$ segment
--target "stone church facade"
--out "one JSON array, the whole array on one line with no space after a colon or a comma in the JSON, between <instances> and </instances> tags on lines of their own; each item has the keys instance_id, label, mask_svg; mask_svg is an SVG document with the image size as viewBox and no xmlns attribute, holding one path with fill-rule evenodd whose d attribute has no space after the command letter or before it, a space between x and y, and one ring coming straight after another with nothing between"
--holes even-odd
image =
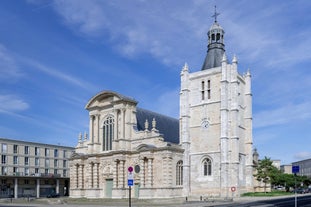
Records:
<instances>
[{"instance_id":1,"label":"stone church facade","mask_svg":"<svg viewBox=\"0 0 311 207\"><path fill-rule=\"evenodd\" d=\"M103 91L91 98L85 107L89 112L89 135L80 135L78 144L70 163L70 197L105 198L127 198L129 193L128 180L128 168L133 167L134 171L132 175L134 181L131 193L133 198L161 198L210 196L225 197L238 196L245 192L253 191L252 120L252 107L251 76L249 71L242 75L238 71L238 62L235 56L230 64L226 58L224 40L224 31L218 23L215 14L215 20L208 33L208 51L201 70L191 73L186 63L181 72L180 103L180 118L176 119L137 107L138 102L133 99L112 91Z\"/></svg>"}]
</instances>

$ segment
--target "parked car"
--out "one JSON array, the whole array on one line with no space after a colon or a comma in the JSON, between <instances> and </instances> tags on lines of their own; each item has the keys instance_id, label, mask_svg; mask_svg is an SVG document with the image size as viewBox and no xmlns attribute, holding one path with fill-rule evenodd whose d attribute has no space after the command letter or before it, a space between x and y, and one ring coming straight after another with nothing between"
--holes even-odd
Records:
<instances>
[{"instance_id":1,"label":"parked car","mask_svg":"<svg viewBox=\"0 0 311 207\"><path fill-rule=\"evenodd\" d=\"M309 193L309 190L307 189L301 188L297 188L299 189L295 189L294 188L293 193L302 194Z\"/></svg>"},{"instance_id":2,"label":"parked car","mask_svg":"<svg viewBox=\"0 0 311 207\"><path fill-rule=\"evenodd\" d=\"M54 198L59 197L61 196L57 193L53 192L49 194L48 193L47 198Z\"/></svg>"}]
</instances>

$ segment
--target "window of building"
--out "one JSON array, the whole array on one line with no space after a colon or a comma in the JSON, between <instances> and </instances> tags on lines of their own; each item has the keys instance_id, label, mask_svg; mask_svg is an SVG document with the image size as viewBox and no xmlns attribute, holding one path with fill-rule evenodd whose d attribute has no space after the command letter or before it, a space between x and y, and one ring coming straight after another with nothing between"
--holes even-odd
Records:
<instances>
[{"instance_id":1,"label":"window of building","mask_svg":"<svg viewBox=\"0 0 311 207\"><path fill-rule=\"evenodd\" d=\"M54 175L57 175L58 174L58 170L56 169L54 169Z\"/></svg>"},{"instance_id":2,"label":"window of building","mask_svg":"<svg viewBox=\"0 0 311 207\"><path fill-rule=\"evenodd\" d=\"M108 116L104 122L103 125L103 151L107 151L112 149L112 142L114 135L114 120L113 116Z\"/></svg>"},{"instance_id":3,"label":"window of building","mask_svg":"<svg viewBox=\"0 0 311 207\"><path fill-rule=\"evenodd\" d=\"M35 147L35 156L39 156L40 154L40 148L39 147Z\"/></svg>"},{"instance_id":4,"label":"window of building","mask_svg":"<svg viewBox=\"0 0 311 207\"><path fill-rule=\"evenodd\" d=\"M63 158L66 158L67 151L65 150L63 150Z\"/></svg>"},{"instance_id":5,"label":"window of building","mask_svg":"<svg viewBox=\"0 0 311 207\"><path fill-rule=\"evenodd\" d=\"M1 148L1 152L3 153L7 153L7 144L6 143L2 143Z\"/></svg>"},{"instance_id":6,"label":"window of building","mask_svg":"<svg viewBox=\"0 0 311 207\"><path fill-rule=\"evenodd\" d=\"M29 165L29 157L25 157L24 164L25 165Z\"/></svg>"},{"instance_id":7,"label":"window of building","mask_svg":"<svg viewBox=\"0 0 311 207\"><path fill-rule=\"evenodd\" d=\"M18 156L13 156L13 164L16 165L18 164Z\"/></svg>"},{"instance_id":8,"label":"window of building","mask_svg":"<svg viewBox=\"0 0 311 207\"><path fill-rule=\"evenodd\" d=\"M209 100L211 97L211 82L212 81L208 80L207 85L207 94Z\"/></svg>"},{"instance_id":9,"label":"window of building","mask_svg":"<svg viewBox=\"0 0 311 207\"><path fill-rule=\"evenodd\" d=\"M49 157L49 148L45 148L45 157Z\"/></svg>"},{"instance_id":10,"label":"window of building","mask_svg":"<svg viewBox=\"0 0 311 207\"><path fill-rule=\"evenodd\" d=\"M58 160L56 158L54 161L54 167L58 167Z\"/></svg>"},{"instance_id":11,"label":"window of building","mask_svg":"<svg viewBox=\"0 0 311 207\"><path fill-rule=\"evenodd\" d=\"M1 169L1 174L3 175L7 175L7 167L6 166L2 166Z\"/></svg>"},{"instance_id":12,"label":"window of building","mask_svg":"<svg viewBox=\"0 0 311 207\"><path fill-rule=\"evenodd\" d=\"M205 158L202 163L203 165L203 175L206 176L210 176L212 173L212 163L210 159L209 158Z\"/></svg>"},{"instance_id":13,"label":"window of building","mask_svg":"<svg viewBox=\"0 0 311 207\"><path fill-rule=\"evenodd\" d=\"M29 154L29 146L25 146L24 149L24 154Z\"/></svg>"},{"instance_id":14,"label":"window of building","mask_svg":"<svg viewBox=\"0 0 311 207\"><path fill-rule=\"evenodd\" d=\"M181 160L177 162L176 167L176 185L183 185L183 160L182 162Z\"/></svg>"},{"instance_id":15,"label":"window of building","mask_svg":"<svg viewBox=\"0 0 311 207\"><path fill-rule=\"evenodd\" d=\"M65 160L63 160L63 168L66 168L67 166L67 161Z\"/></svg>"},{"instance_id":16,"label":"window of building","mask_svg":"<svg viewBox=\"0 0 311 207\"><path fill-rule=\"evenodd\" d=\"M2 164L6 164L7 162L7 156L5 155L1 155L1 162Z\"/></svg>"},{"instance_id":17,"label":"window of building","mask_svg":"<svg viewBox=\"0 0 311 207\"><path fill-rule=\"evenodd\" d=\"M40 160L37 156L35 159L35 166L39 166L40 164Z\"/></svg>"},{"instance_id":18,"label":"window of building","mask_svg":"<svg viewBox=\"0 0 311 207\"><path fill-rule=\"evenodd\" d=\"M54 149L54 157L58 157L58 149Z\"/></svg>"},{"instance_id":19,"label":"window of building","mask_svg":"<svg viewBox=\"0 0 311 207\"><path fill-rule=\"evenodd\" d=\"M63 177L66 177L67 175L67 170L64 169L63 172Z\"/></svg>"},{"instance_id":20,"label":"window of building","mask_svg":"<svg viewBox=\"0 0 311 207\"><path fill-rule=\"evenodd\" d=\"M45 159L45 167L49 167L50 165L49 159Z\"/></svg>"},{"instance_id":21,"label":"window of building","mask_svg":"<svg viewBox=\"0 0 311 207\"><path fill-rule=\"evenodd\" d=\"M46 175L49 174L49 168L48 170L46 167L45 172Z\"/></svg>"},{"instance_id":22,"label":"window of building","mask_svg":"<svg viewBox=\"0 0 311 207\"><path fill-rule=\"evenodd\" d=\"M27 166L25 169L24 167L24 172L25 176L28 176L29 174L29 168Z\"/></svg>"},{"instance_id":23,"label":"window of building","mask_svg":"<svg viewBox=\"0 0 311 207\"><path fill-rule=\"evenodd\" d=\"M13 167L13 173L16 173L14 174L18 173L18 167Z\"/></svg>"},{"instance_id":24,"label":"window of building","mask_svg":"<svg viewBox=\"0 0 311 207\"><path fill-rule=\"evenodd\" d=\"M39 172L39 168L35 168L35 174L38 174Z\"/></svg>"},{"instance_id":25,"label":"window of building","mask_svg":"<svg viewBox=\"0 0 311 207\"><path fill-rule=\"evenodd\" d=\"M13 145L13 153L16 154L18 153L18 145Z\"/></svg>"},{"instance_id":26,"label":"window of building","mask_svg":"<svg viewBox=\"0 0 311 207\"><path fill-rule=\"evenodd\" d=\"M205 98L205 92L204 94L205 90L204 92L205 87L205 83L203 80L201 83L201 99L204 100Z\"/></svg>"}]
</instances>

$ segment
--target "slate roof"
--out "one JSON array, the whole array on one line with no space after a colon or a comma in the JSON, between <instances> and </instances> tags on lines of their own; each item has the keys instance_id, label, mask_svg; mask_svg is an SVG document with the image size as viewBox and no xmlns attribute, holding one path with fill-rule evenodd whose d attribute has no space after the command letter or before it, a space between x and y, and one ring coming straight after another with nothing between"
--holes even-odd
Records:
<instances>
[{"instance_id":1,"label":"slate roof","mask_svg":"<svg viewBox=\"0 0 311 207\"><path fill-rule=\"evenodd\" d=\"M224 53L225 53L225 44L224 46L223 42L210 42L210 40L209 39L208 49L203 65L201 69L201 70L205 70L221 66L222 61ZM215 23L210 27L208 34L209 37L213 32L211 31L215 30L219 31L221 34L222 36L224 33L223 29L217 22L213 22ZM219 38L223 39L223 36Z\"/></svg>"},{"instance_id":2,"label":"slate roof","mask_svg":"<svg viewBox=\"0 0 311 207\"><path fill-rule=\"evenodd\" d=\"M217 47L213 47L215 48L209 48L209 49L206 56L201 70L204 70L221 66L222 59L225 51L224 49ZM221 45L220 43L212 43L214 44Z\"/></svg>"},{"instance_id":3,"label":"slate roof","mask_svg":"<svg viewBox=\"0 0 311 207\"><path fill-rule=\"evenodd\" d=\"M160 131L158 132L163 135L165 141L168 142L172 143L179 144L179 120L171 117L167 116L154 112L140 108L137 108L136 114L137 124L137 130L141 131L145 130L145 123L146 119L148 120L149 124L149 130L153 129L152 128L152 121L154 117L156 121L156 129Z\"/></svg>"}]
</instances>

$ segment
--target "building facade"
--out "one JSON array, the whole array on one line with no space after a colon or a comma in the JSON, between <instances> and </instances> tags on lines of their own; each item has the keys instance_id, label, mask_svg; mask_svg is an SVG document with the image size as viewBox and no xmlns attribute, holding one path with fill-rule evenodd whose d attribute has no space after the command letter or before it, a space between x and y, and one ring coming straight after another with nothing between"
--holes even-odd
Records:
<instances>
[{"instance_id":1,"label":"building facade","mask_svg":"<svg viewBox=\"0 0 311 207\"><path fill-rule=\"evenodd\" d=\"M306 159L304 160L293 162L291 166L299 166L299 173L298 171L297 175L302 176L308 176L306 177L311 178L311 159ZM292 171L292 169L289 170Z\"/></svg>"},{"instance_id":2,"label":"building facade","mask_svg":"<svg viewBox=\"0 0 311 207\"><path fill-rule=\"evenodd\" d=\"M89 111L90 123L89 137L80 135L79 140L75 153L72 157L70 164L70 177L71 181L70 192L70 197L77 197L100 198L104 197L113 198L121 198L128 197L128 168L133 166L133 197L139 198L162 197L180 196L182 192L182 174L183 150L179 145L179 139L178 120L136 107L137 102L132 99L111 91L103 91L92 98L85 107Z\"/></svg>"},{"instance_id":3,"label":"building facade","mask_svg":"<svg viewBox=\"0 0 311 207\"><path fill-rule=\"evenodd\" d=\"M215 20L208 33L208 51L201 70L191 73L187 64L181 70L180 105L180 115L179 120L154 113L137 107L138 102L133 99L111 91L104 91L96 95L87 103L86 108L89 112L89 137L80 135L78 144L70 165L71 191L70 196L75 197L102 198L124 198L128 196L128 178L133 178L133 198L157 198L214 196L221 197L238 196L242 193L254 190L253 185L253 172L252 107L251 76L249 71L242 75L238 71L238 62L235 56L230 64L225 54L224 31L217 21L215 16ZM128 172L129 167L135 168L133 174Z\"/></svg>"},{"instance_id":4,"label":"building facade","mask_svg":"<svg viewBox=\"0 0 311 207\"><path fill-rule=\"evenodd\" d=\"M242 76L238 71L238 62L236 57L233 57L232 63L229 64L225 53L224 36L224 31L215 18L215 21L208 31L208 51L201 70L190 73L187 63L183 68L181 74L180 109L180 139L182 147L184 150L183 168L184 172L184 195L196 195L207 194L213 196L227 197L233 193L236 195L253 190L253 164L252 147L253 143L252 138L252 107L251 76L249 70Z\"/></svg>"},{"instance_id":5,"label":"building facade","mask_svg":"<svg viewBox=\"0 0 311 207\"><path fill-rule=\"evenodd\" d=\"M69 160L75 148L56 145L51 145L47 144L0 138L1 156L1 171L0 180L1 182L0 197L12 197L16 198L26 196L38 197L46 196L53 192L58 193L61 195L69 195Z\"/></svg>"}]
</instances>

